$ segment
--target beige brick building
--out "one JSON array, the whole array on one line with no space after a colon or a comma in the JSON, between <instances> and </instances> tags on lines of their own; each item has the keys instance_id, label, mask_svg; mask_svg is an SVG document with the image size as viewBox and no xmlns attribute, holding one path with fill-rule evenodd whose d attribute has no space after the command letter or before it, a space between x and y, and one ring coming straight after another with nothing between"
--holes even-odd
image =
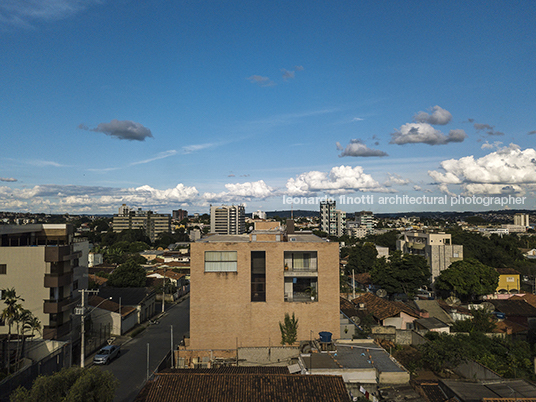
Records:
<instances>
[{"instance_id":1,"label":"beige brick building","mask_svg":"<svg viewBox=\"0 0 536 402\"><path fill-rule=\"evenodd\" d=\"M288 234L277 229L255 231L248 235L215 235L202 239L191 245L191 290L190 349L233 349L239 347L276 346L282 341L279 323L283 322L285 313L294 314L298 320L298 340L308 340L312 337L316 338L321 331L330 331L335 339L340 337L339 308L339 243L328 242L311 234Z\"/></svg>"}]
</instances>

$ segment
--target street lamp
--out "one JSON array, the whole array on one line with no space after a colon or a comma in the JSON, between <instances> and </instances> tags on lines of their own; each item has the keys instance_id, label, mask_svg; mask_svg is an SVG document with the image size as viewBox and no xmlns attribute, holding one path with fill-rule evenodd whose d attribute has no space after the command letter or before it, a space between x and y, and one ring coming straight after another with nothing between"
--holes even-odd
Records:
<instances>
[{"instance_id":1,"label":"street lamp","mask_svg":"<svg viewBox=\"0 0 536 402\"><path fill-rule=\"evenodd\" d=\"M81 314L77 314L81 316L81 360L80 367L84 369L85 363L85 318L86 314L85 301L85 292L91 292L98 293L98 291L93 290L81 289L82 295L82 299ZM89 315L98 307L104 302L113 298L111 297L103 300L90 310L87 314Z\"/></svg>"}]
</instances>

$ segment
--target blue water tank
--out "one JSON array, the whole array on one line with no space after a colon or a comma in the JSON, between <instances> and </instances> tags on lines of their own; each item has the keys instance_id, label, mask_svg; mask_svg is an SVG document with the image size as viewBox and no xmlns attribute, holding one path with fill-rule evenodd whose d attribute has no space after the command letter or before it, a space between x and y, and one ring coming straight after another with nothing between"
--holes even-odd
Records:
<instances>
[{"instance_id":1,"label":"blue water tank","mask_svg":"<svg viewBox=\"0 0 536 402\"><path fill-rule=\"evenodd\" d=\"M320 338L320 342L327 343L331 342L332 333L324 331L319 333Z\"/></svg>"}]
</instances>

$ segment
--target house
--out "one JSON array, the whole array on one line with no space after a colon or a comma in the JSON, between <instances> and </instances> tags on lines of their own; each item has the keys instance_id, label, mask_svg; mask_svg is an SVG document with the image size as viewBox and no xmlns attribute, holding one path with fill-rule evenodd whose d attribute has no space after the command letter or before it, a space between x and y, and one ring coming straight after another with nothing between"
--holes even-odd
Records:
<instances>
[{"instance_id":1,"label":"house","mask_svg":"<svg viewBox=\"0 0 536 402\"><path fill-rule=\"evenodd\" d=\"M77 320L72 312L74 307L80 300L79 289L87 286L87 272L89 245L87 240L75 239L72 224L31 224L29 225L0 225L0 289L15 288L17 294L24 299L23 307L29 310L42 323L42 335L44 339L67 340L71 338L71 331L75 326L72 322ZM8 326L0 322L0 334L8 333Z\"/></svg>"},{"instance_id":2,"label":"house","mask_svg":"<svg viewBox=\"0 0 536 402\"><path fill-rule=\"evenodd\" d=\"M121 335L127 332L138 324L138 320L137 309L134 307L122 305L95 295L93 295L88 298L88 304L93 307L91 314L91 319L94 326L104 325L109 325L111 329L111 334L117 335Z\"/></svg>"},{"instance_id":3,"label":"house","mask_svg":"<svg viewBox=\"0 0 536 402\"><path fill-rule=\"evenodd\" d=\"M512 298L504 300L487 300L494 305L496 313L502 313L505 319L529 328L531 324L536 321L536 308L524 299L520 298L513 299Z\"/></svg>"},{"instance_id":4,"label":"house","mask_svg":"<svg viewBox=\"0 0 536 402\"><path fill-rule=\"evenodd\" d=\"M155 291L149 288L116 288L107 286L100 289L98 295L104 299L112 298L110 299L118 305L126 307L133 307L136 311L137 324L144 322L156 314L156 309L155 305L156 301L156 295Z\"/></svg>"},{"instance_id":5,"label":"house","mask_svg":"<svg viewBox=\"0 0 536 402\"><path fill-rule=\"evenodd\" d=\"M218 369L177 369L155 374L155 379L146 383L134 402L165 402L173 400L234 402L238 401L277 402L292 402L296 401L311 402L346 402L350 400L341 376L298 375L289 373L288 369L284 368L264 367L230 367Z\"/></svg>"},{"instance_id":6,"label":"house","mask_svg":"<svg viewBox=\"0 0 536 402\"><path fill-rule=\"evenodd\" d=\"M412 302L416 307L420 311L426 313L420 315L424 318L435 318L439 320L443 323L449 325L453 325L454 321L450 315L445 310L440 304L438 300L416 300Z\"/></svg>"},{"instance_id":7,"label":"house","mask_svg":"<svg viewBox=\"0 0 536 402\"><path fill-rule=\"evenodd\" d=\"M415 329L418 330L423 330L431 332L446 333L450 333L450 326L442 321L434 317L429 317L425 318L421 318L414 321Z\"/></svg>"},{"instance_id":8,"label":"house","mask_svg":"<svg viewBox=\"0 0 536 402\"><path fill-rule=\"evenodd\" d=\"M308 233L291 233L283 231L279 227L269 230L257 230L245 235L211 235L191 244L191 279L190 348L195 349L227 349L242 346L266 346L280 343L281 338L280 323L284 321L286 313L298 319L298 340L309 339L311 332L329 331L338 339L340 332L339 311L339 245Z\"/></svg>"},{"instance_id":9,"label":"house","mask_svg":"<svg viewBox=\"0 0 536 402\"><path fill-rule=\"evenodd\" d=\"M499 280L496 292L504 294L507 293L511 294L515 294L520 292L521 282L521 276L519 272L514 269L510 268L496 268L496 270L499 274Z\"/></svg>"},{"instance_id":10,"label":"house","mask_svg":"<svg viewBox=\"0 0 536 402\"><path fill-rule=\"evenodd\" d=\"M373 293L367 292L352 300L352 303L357 306L357 316L370 314L381 326L393 326L398 329L408 329L412 328L414 320L420 317L419 313L414 310L402 302L394 302L386 300L375 295Z\"/></svg>"}]
</instances>

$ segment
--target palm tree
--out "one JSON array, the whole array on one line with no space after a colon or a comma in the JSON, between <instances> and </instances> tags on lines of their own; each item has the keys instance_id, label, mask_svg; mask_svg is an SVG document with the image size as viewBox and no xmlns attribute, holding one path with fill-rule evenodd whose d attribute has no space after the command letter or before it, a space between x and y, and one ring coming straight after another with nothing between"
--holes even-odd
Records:
<instances>
[{"instance_id":1,"label":"palm tree","mask_svg":"<svg viewBox=\"0 0 536 402\"><path fill-rule=\"evenodd\" d=\"M13 323L17 321L21 310L22 310L22 306L19 302L25 300L16 294L15 288L10 288L3 291L4 298L4 302L6 306L1 315L2 319L8 324L8 339L7 368L8 376L10 373L10 361L9 352L11 337L11 330Z\"/></svg>"},{"instance_id":2,"label":"palm tree","mask_svg":"<svg viewBox=\"0 0 536 402\"><path fill-rule=\"evenodd\" d=\"M40 331L41 327L41 323L39 319L33 315L31 311L25 309L20 313L21 330L22 344L19 357L16 359L19 360L24 356L24 351L26 342L26 338L27 338L25 334L28 329L32 331L31 335L33 336L36 330Z\"/></svg>"}]
</instances>

